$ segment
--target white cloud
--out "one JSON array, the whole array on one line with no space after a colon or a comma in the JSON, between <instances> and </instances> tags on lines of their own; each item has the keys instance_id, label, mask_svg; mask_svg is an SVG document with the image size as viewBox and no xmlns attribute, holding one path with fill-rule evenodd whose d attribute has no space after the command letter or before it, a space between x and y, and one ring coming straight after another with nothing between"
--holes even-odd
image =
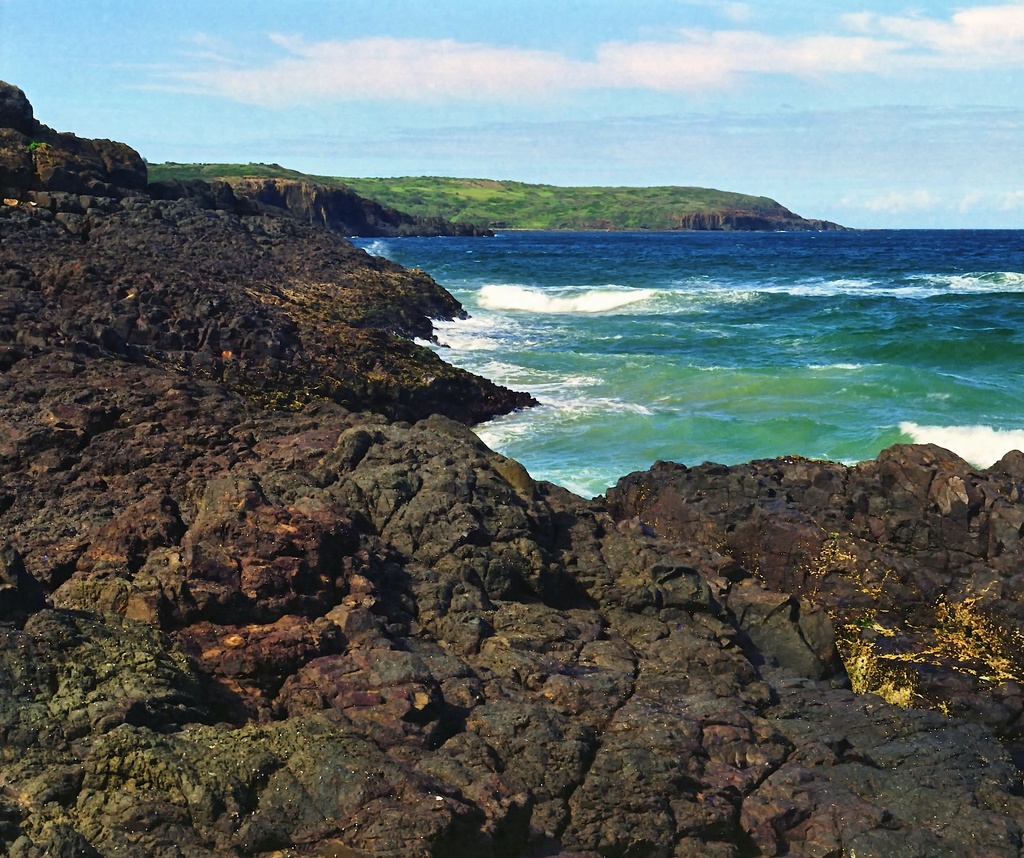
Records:
<instances>
[{"instance_id":1,"label":"white cloud","mask_svg":"<svg viewBox=\"0 0 1024 858\"><path fill-rule=\"evenodd\" d=\"M749 4L740 2L729 2L722 5L721 10L722 14L727 18L737 23L745 23L753 19L754 15L754 11Z\"/></svg>"},{"instance_id":2,"label":"white cloud","mask_svg":"<svg viewBox=\"0 0 1024 858\"><path fill-rule=\"evenodd\" d=\"M979 191L971 191L964 194L957 205L957 211L962 214L970 213L980 207L986 207L986 194Z\"/></svg>"},{"instance_id":3,"label":"white cloud","mask_svg":"<svg viewBox=\"0 0 1024 858\"><path fill-rule=\"evenodd\" d=\"M288 55L260 68L223 67L181 75L179 79L216 94L246 102L289 105L299 101L316 101L324 98L341 100L458 98L482 100L498 97L535 98L551 87L576 88L586 73L581 64L555 53L461 43L450 40L437 41L383 37L346 41L308 42L300 38L272 35L270 39Z\"/></svg>"},{"instance_id":4,"label":"white cloud","mask_svg":"<svg viewBox=\"0 0 1024 858\"><path fill-rule=\"evenodd\" d=\"M765 74L816 78L853 73L880 75L916 68L970 69L998 65L1024 69L1024 4L970 7L945 20L863 13L840 17L841 32L780 35L748 29L684 29L670 39L639 42L610 42L597 46L592 60L574 60L557 52L445 40L383 38L313 41L278 35L269 38L285 55L262 64L219 61L222 46L202 45L209 53L205 69L177 74L178 85L244 102L280 105L328 100L520 101L584 90L631 89L677 92L715 89L736 84L747 76ZM720 9L740 20L751 14L745 3L726 3Z\"/></svg>"},{"instance_id":5,"label":"white cloud","mask_svg":"<svg viewBox=\"0 0 1024 858\"><path fill-rule=\"evenodd\" d=\"M915 16L907 17L862 13L846 16L845 20L850 27L866 34L872 33L879 37L894 37L902 41L916 54L930 54L932 62L955 67L986 66L1008 63L1019 66L1021 62L1021 50L1024 45L1024 4L973 7L957 12L947 22Z\"/></svg>"},{"instance_id":6,"label":"white cloud","mask_svg":"<svg viewBox=\"0 0 1024 858\"><path fill-rule=\"evenodd\" d=\"M915 189L906 191L893 191L864 201L861 206L871 212L893 215L924 211L939 208L942 204L940 199L927 189Z\"/></svg>"},{"instance_id":7,"label":"white cloud","mask_svg":"<svg viewBox=\"0 0 1024 858\"><path fill-rule=\"evenodd\" d=\"M612 43L601 46L598 52L598 66L606 71L606 76L621 85L660 90L700 89L729 83L741 74L756 73L814 76L838 72L872 71L893 48L888 43L861 37L816 36L788 39L751 31L709 31L687 30L681 42Z\"/></svg>"},{"instance_id":8,"label":"white cloud","mask_svg":"<svg viewBox=\"0 0 1024 858\"><path fill-rule=\"evenodd\" d=\"M1014 191L1006 192L1002 195L1002 199L1000 208L1005 211L1011 211L1020 209L1024 209L1024 190L1018 190Z\"/></svg>"}]
</instances>

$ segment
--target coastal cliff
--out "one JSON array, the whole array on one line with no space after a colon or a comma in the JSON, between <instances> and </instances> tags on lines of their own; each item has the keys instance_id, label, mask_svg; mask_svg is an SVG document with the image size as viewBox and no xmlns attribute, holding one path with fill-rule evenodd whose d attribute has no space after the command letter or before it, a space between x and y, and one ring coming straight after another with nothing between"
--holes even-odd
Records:
<instances>
[{"instance_id":1,"label":"coastal cliff","mask_svg":"<svg viewBox=\"0 0 1024 858\"><path fill-rule=\"evenodd\" d=\"M457 317L464 311L433 279L361 253L336 234L253 204L226 186L193 185L171 200L146 192L144 165L127 146L46 136L64 171L40 172L31 144L45 138L19 89L0 83L4 201L0 214L0 840L10 856L511 856L1021 855L1024 808L1020 772L996 735L1018 737L1018 718L949 718L923 694L909 710L852 690L826 600L796 549L818 538L827 579L882 601L906 592L875 585L871 540L888 545L905 586L951 572L939 555L965 557L975 587L991 559L1017 551L1018 466L1011 459L985 477L930 449L899 449L857 475L827 463L659 468L627 478L609 498L588 500L532 478L521 465L488 449L467 426L533 400L450 367L409 339L431 337L431 319ZM999 700L1011 709L1020 694L1002 684Z\"/></svg>"},{"instance_id":2,"label":"coastal cliff","mask_svg":"<svg viewBox=\"0 0 1024 858\"><path fill-rule=\"evenodd\" d=\"M344 187L326 187L312 182L283 179L263 179L249 178L232 181L232 186L237 194L263 204L285 209L298 220L346 235L357 235L363 237L397 237L418 235L457 236L492 236L492 230L472 224L456 224L435 215L416 217L367 199Z\"/></svg>"},{"instance_id":3,"label":"coastal cliff","mask_svg":"<svg viewBox=\"0 0 1024 858\"><path fill-rule=\"evenodd\" d=\"M386 217L376 214L363 221L359 216L343 215L341 221L351 218L352 228L337 230L351 235L410 234L414 228L421 234L479 234L495 229L568 231L841 231L847 228L826 220L802 217L776 201L762 196L686 186L640 187L568 187L493 180L440 177L368 178L312 177L271 164L181 164L152 164L151 171L163 181L204 179L211 182L228 182L248 195L291 209L302 220L317 223L331 222L332 216L324 213L334 206L346 211L353 207L350 198L357 193L355 207L385 207ZM374 232L385 220L392 233Z\"/></svg>"}]
</instances>

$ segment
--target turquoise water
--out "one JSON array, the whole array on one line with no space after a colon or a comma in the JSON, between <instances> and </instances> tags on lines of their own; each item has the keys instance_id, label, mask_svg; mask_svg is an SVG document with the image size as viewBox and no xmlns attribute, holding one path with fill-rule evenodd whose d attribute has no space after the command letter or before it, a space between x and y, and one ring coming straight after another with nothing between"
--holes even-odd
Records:
<instances>
[{"instance_id":1,"label":"turquoise water","mask_svg":"<svg viewBox=\"0 0 1024 858\"><path fill-rule=\"evenodd\" d=\"M360 246L407 266L423 268L462 302L472 318L437 326L445 360L534 395L543 405L483 424L477 431L491 447L522 462L534 477L554 481L587 496L601 493L624 474L664 459L693 464L711 460L728 464L764 457L795 455L851 462L872 458L884 447L903 441L938 442L983 468L1011 449L1024 447L1024 231L860 231L822 233L502 233L492 239L449 238L360 240Z\"/></svg>"}]
</instances>

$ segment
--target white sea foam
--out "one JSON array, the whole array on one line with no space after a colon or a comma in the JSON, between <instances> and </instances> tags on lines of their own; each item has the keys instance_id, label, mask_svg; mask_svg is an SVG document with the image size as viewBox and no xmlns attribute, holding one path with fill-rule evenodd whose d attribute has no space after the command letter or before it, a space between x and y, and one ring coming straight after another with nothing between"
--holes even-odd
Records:
<instances>
[{"instance_id":1,"label":"white sea foam","mask_svg":"<svg viewBox=\"0 0 1024 858\"><path fill-rule=\"evenodd\" d=\"M585 416L591 414L611 412L626 413L648 416L653 414L652 410L643 404L627 401L612 397L563 397L553 400L554 405L564 414L575 416Z\"/></svg>"},{"instance_id":2,"label":"white sea foam","mask_svg":"<svg viewBox=\"0 0 1024 858\"><path fill-rule=\"evenodd\" d=\"M376 239L364 247L365 251L371 255L380 257L389 258L390 246L385 240Z\"/></svg>"},{"instance_id":3,"label":"white sea foam","mask_svg":"<svg viewBox=\"0 0 1024 858\"><path fill-rule=\"evenodd\" d=\"M839 296L884 296L911 299L920 299L949 294L1015 292L1024 291L1024 274L1013 272L982 272L957 275L943 274L921 274L896 282L863 278L816 278L795 282L762 282L725 285L723 289L736 295L745 296L751 294L784 294L799 297L824 298ZM712 294L717 290L705 287L697 293Z\"/></svg>"},{"instance_id":4,"label":"white sea foam","mask_svg":"<svg viewBox=\"0 0 1024 858\"><path fill-rule=\"evenodd\" d=\"M486 284L475 294L475 302L482 310L525 312L540 314L595 314L625 312L643 303L645 312L656 314L703 313L710 307L756 303L771 295L818 298L869 296L884 296L908 299L921 299L952 293L1010 291L1024 290L1024 275L1004 273L956 277L933 275L921 276L912 282L888 283L867 279L826 279L791 282L698 283L679 281L666 288L635 288L612 285L594 288L544 289L518 284Z\"/></svg>"},{"instance_id":5,"label":"white sea foam","mask_svg":"<svg viewBox=\"0 0 1024 858\"><path fill-rule=\"evenodd\" d=\"M932 443L952 451L977 467L985 468L990 466L1000 459L1010 450L1024 450L1024 430L1003 430L981 425L969 426L924 426L911 422L903 422L899 424L900 431L911 437L915 443Z\"/></svg>"},{"instance_id":6,"label":"white sea foam","mask_svg":"<svg viewBox=\"0 0 1024 858\"><path fill-rule=\"evenodd\" d=\"M1012 292L1024 291L1024 273L1012 272L985 272L983 273L969 273L957 275L947 275L943 274L925 275L920 278L922 281L933 284L941 292L971 293Z\"/></svg>"},{"instance_id":7,"label":"white sea foam","mask_svg":"<svg viewBox=\"0 0 1024 858\"><path fill-rule=\"evenodd\" d=\"M672 292L671 296L676 300L682 299L687 303L693 305L696 310L711 304L718 305L727 305L753 303L761 300L761 293L765 291L750 285L737 286L737 285L724 284L720 286L695 289L682 289Z\"/></svg>"},{"instance_id":8,"label":"white sea foam","mask_svg":"<svg viewBox=\"0 0 1024 858\"><path fill-rule=\"evenodd\" d=\"M519 439L530 436L535 431L531 425L526 423L500 423L495 421L474 427L474 431L483 443L493 450L498 451L505 449L512 443Z\"/></svg>"},{"instance_id":9,"label":"white sea foam","mask_svg":"<svg viewBox=\"0 0 1024 858\"><path fill-rule=\"evenodd\" d=\"M485 309L521 311L546 314L584 314L607 313L650 299L655 295L655 290L613 287L579 290L566 290L550 291L514 284L490 284L481 288L477 296L477 303Z\"/></svg>"},{"instance_id":10,"label":"white sea foam","mask_svg":"<svg viewBox=\"0 0 1024 858\"><path fill-rule=\"evenodd\" d=\"M438 340L443 346L458 351L492 351L500 348L500 341L485 330L469 328L442 327L435 322L435 334Z\"/></svg>"},{"instance_id":11,"label":"white sea foam","mask_svg":"<svg viewBox=\"0 0 1024 858\"><path fill-rule=\"evenodd\" d=\"M433 326L437 340L454 351L489 351L508 347L511 342L520 345L529 345L529 340L524 330L513 321L480 313L469 318L450 321L434 321Z\"/></svg>"},{"instance_id":12,"label":"white sea foam","mask_svg":"<svg viewBox=\"0 0 1024 858\"><path fill-rule=\"evenodd\" d=\"M876 282L868 279L843 278L832 280L815 280L792 284L771 285L764 287L763 291L769 292L784 293L796 296L815 297L829 297L837 295L858 295L868 293L876 294L880 291Z\"/></svg>"},{"instance_id":13,"label":"white sea foam","mask_svg":"<svg viewBox=\"0 0 1024 858\"><path fill-rule=\"evenodd\" d=\"M539 398L541 404L525 412L518 412L500 417L475 427L475 433L492 449L500 451L523 440L539 435L545 436L570 430L596 414L618 413L649 416L655 413L644 405L611 397L568 396L563 393L550 397L545 397L541 386L527 386L528 391Z\"/></svg>"},{"instance_id":14,"label":"white sea foam","mask_svg":"<svg viewBox=\"0 0 1024 858\"><path fill-rule=\"evenodd\" d=\"M603 378L587 375L575 375L563 376L554 371L543 371L492 360L478 369L483 375L502 384L529 392L542 403L542 409L532 409L530 414L539 417L544 424L552 425L558 421L575 422L588 416L606 413L625 413L643 415L650 415L654 412L645 405L616 397L610 397L588 392L603 384Z\"/></svg>"}]
</instances>

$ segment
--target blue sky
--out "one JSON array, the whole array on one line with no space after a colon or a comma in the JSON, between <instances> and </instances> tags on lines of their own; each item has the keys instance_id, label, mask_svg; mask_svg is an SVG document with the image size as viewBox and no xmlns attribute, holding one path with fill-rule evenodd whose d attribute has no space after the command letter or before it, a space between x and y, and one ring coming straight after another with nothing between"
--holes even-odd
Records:
<instances>
[{"instance_id":1,"label":"blue sky","mask_svg":"<svg viewBox=\"0 0 1024 858\"><path fill-rule=\"evenodd\" d=\"M706 0L432 0L286 0L282 2L105 0L0 0L0 77L23 88L41 121L59 130L126 141L149 160L271 162L309 172L340 176L453 175L569 185L698 185L770 196L804 216L824 218L857 227L1024 227L1024 2L988 5L890 0L759 3Z\"/></svg>"}]
</instances>

